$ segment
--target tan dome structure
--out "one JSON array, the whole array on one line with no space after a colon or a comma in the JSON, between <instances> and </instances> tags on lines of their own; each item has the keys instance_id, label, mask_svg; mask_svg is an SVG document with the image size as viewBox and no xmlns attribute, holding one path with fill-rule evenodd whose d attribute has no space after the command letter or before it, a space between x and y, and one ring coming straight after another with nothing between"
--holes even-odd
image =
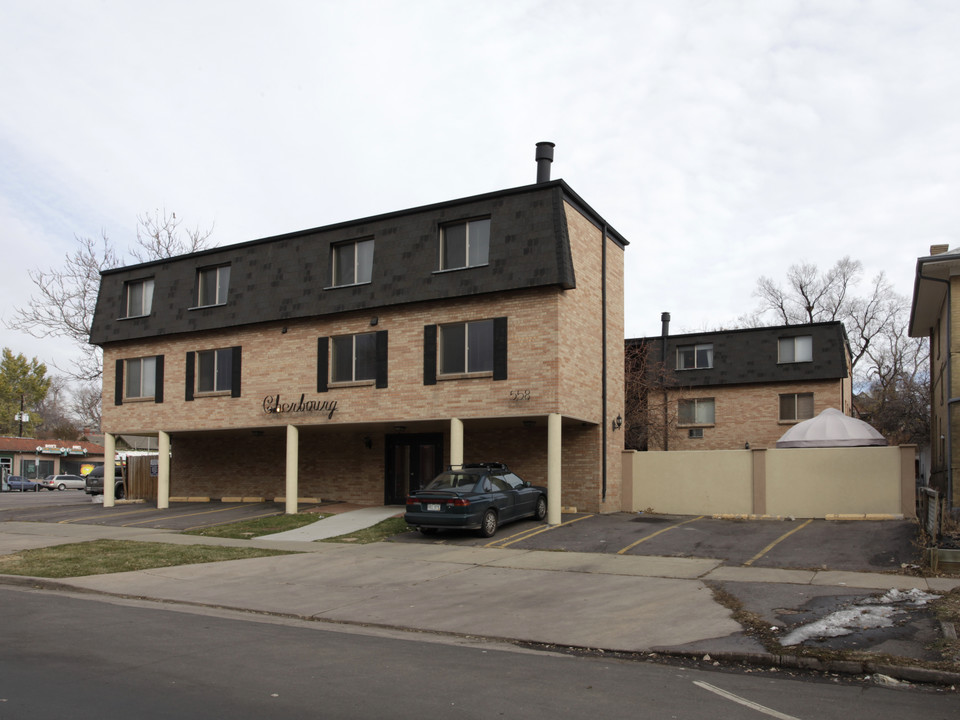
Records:
<instances>
[{"instance_id":1,"label":"tan dome structure","mask_svg":"<svg viewBox=\"0 0 960 720\"><path fill-rule=\"evenodd\" d=\"M846 415L834 408L828 408L815 417L797 424L784 433L776 444L777 448L884 446L888 443L879 432L866 422Z\"/></svg>"}]
</instances>

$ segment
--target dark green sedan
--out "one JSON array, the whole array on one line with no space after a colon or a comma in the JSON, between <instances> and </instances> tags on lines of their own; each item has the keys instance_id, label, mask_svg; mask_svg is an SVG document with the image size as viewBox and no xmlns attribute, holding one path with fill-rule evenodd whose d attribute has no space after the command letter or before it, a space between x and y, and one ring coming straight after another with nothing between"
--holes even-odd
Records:
<instances>
[{"instance_id":1,"label":"dark green sedan","mask_svg":"<svg viewBox=\"0 0 960 720\"><path fill-rule=\"evenodd\" d=\"M481 537L493 537L499 526L508 522L530 517L541 522L547 515L547 491L545 487L531 485L513 473L502 463L477 463L454 466L440 474L424 488L409 495L406 501L405 522L427 535L442 529L475 529Z\"/></svg>"}]
</instances>

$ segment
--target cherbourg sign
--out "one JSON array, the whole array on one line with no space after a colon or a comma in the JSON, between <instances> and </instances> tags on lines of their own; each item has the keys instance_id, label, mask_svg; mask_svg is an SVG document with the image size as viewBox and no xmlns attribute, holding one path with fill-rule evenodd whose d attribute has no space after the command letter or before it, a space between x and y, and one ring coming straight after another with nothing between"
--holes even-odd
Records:
<instances>
[{"instance_id":1,"label":"cherbourg sign","mask_svg":"<svg viewBox=\"0 0 960 720\"><path fill-rule=\"evenodd\" d=\"M326 400L322 401L312 400L305 400L305 394L301 394L300 398L291 402L282 402L280 394L267 396L263 399L263 411L268 414L281 413L315 413L326 414L328 419L332 418L337 409L337 400Z\"/></svg>"}]
</instances>

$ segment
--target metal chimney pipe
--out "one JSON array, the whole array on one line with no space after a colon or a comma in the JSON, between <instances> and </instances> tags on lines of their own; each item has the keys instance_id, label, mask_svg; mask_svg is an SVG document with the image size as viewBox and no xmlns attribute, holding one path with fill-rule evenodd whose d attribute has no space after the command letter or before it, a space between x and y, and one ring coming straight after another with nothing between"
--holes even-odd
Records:
<instances>
[{"instance_id":1,"label":"metal chimney pipe","mask_svg":"<svg viewBox=\"0 0 960 720\"><path fill-rule=\"evenodd\" d=\"M671 316L669 312L664 312L661 314L662 330L662 336L666 338L669 334L669 327Z\"/></svg>"},{"instance_id":2,"label":"metal chimney pipe","mask_svg":"<svg viewBox=\"0 0 960 720\"><path fill-rule=\"evenodd\" d=\"M551 171L550 167L553 160L555 143L543 141L536 144L537 179L536 182L541 183L549 182Z\"/></svg>"}]
</instances>

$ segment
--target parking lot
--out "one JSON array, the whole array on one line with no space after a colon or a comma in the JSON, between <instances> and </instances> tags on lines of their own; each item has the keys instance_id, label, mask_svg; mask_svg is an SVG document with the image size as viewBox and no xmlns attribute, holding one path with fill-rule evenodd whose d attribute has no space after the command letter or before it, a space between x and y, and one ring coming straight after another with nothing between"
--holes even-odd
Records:
<instances>
[{"instance_id":1,"label":"parking lot","mask_svg":"<svg viewBox=\"0 0 960 720\"><path fill-rule=\"evenodd\" d=\"M879 572L900 572L919 562L915 541L918 525L908 520L860 521L798 520L735 520L640 513L617 513L606 515L564 514L560 525L550 526L528 520L500 527L494 538L482 539L468 531L447 531L426 537L414 531L396 536L394 542L442 544L559 551L682 557L715 558L729 565L802 569L822 569ZM172 503L170 509L160 510L150 503L121 504L107 509L83 493L72 491L40 493L3 493L0 497L0 521L25 521L106 525L183 531L280 514L286 509L280 503ZM313 509L323 510L323 506L303 505L300 510Z\"/></svg>"}]
</instances>

